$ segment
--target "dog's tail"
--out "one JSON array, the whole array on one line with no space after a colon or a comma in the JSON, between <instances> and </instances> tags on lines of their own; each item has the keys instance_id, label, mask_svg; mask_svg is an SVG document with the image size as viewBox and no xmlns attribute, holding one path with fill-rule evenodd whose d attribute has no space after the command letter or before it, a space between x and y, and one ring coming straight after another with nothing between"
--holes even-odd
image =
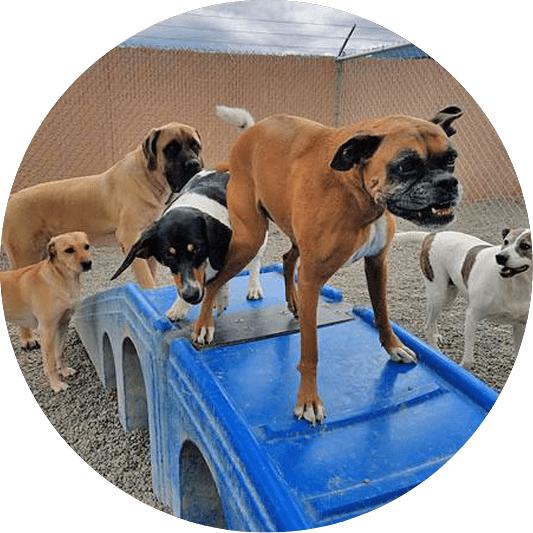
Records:
<instances>
[{"instance_id":1,"label":"dog's tail","mask_svg":"<svg viewBox=\"0 0 533 533\"><path fill-rule=\"evenodd\" d=\"M241 129L245 130L255 123L253 116L246 110L241 108L232 108L225 106L219 104L216 108L216 113L218 117L224 121Z\"/></svg>"},{"instance_id":2,"label":"dog's tail","mask_svg":"<svg viewBox=\"0 0 533 533\"><path fill-rule=\"evenodd\" d=\"M393 244L407 244L411 243L420 245L423 241L429 234L428 232L418 231L411 231L407 232L402 232L394 234Z\"/></svg>"}]
</instances>

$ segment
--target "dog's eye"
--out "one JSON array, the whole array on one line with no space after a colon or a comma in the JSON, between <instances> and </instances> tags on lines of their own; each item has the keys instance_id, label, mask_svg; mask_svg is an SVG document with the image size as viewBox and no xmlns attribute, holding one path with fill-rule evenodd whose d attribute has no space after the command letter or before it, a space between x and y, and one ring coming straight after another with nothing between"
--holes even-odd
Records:
<instances>
[{"instance_id":1,"label":"dog's eye","mask_svg":"<svg viewBox=\"0 0 533 533\"><path fill-rule=\"evenodd\" d=\"M90 245L89 244L85 244L84 247L85 250L89 250L90 249Z\"/></svg>"},{"instance_id":2,"label":"dog's eye","mask_svg":"<svg viewBox=\"0 0 533 533\"><path fill-rule=\"evenodd\" d=\"M75 253L75 249L72 247L70 247L64 250L64 252L68 254L72 254Z\"/></svg>"},{"instance_id":3,"label":"dog's eye","mask_svg":"<svg viewBox=\"0 0 533 533\"><path fill-rule=\"evenodd\" d=\"M181 146L176 140L172 141L166 146L164 150L165 156L170 157L170 158L175 157L179 154L181 150Z\"/></svg>"},{"instance_id":4,"label":"dog's eye","mask_svg":"<svg viewBox=\"0 0 533 533\"><path fill-rule=\"evenodd\" d=\"M455 163L457 158L457 154L455 151L451 151L449 152L448 152L443 156L442 163L443 168L450 168L455 166Z\"/></svg>"},{"instance_id":5,"label":"dog's eye","mask_svg":"<svg viewBox=\"0 0 533 533\"><path fill-rule=\"evenodd\" d=\"M197 246L193 245L195 244L189 243L186 248L188 253L189 253L193 254L197 252Z\"/></svg>"},{"instance_id":6,"label":"dog's eye","mask_svg":"<svg viewBox=\"0 0 533 533\"><path fill-rule=\"evenodd\" d=\"M509 244L509 242L506 238L503 242L504 247L505 246L508 246Z\"/></svg>"},{"instance_id":7,"label":"dog's eye","mask_svg":"<svg viewBox=\"0 0 533 533\"><path fill-rule=\"evenodd\" d=\"M415 158L407 158L400 162L399 167L399 171L403 174L411 174L415 173L419 171L421 167L421 163L419 159Z\"/></svg>"},{"instance_id":8,"label":"dog's eye","mask_svg":"<svg viewBox=\"0 0 533 533\"><path fill-rule=\"evenodd\" d=\"M191 150L196 154L198 154L200 150L200 146L197 141L193 139L189 144Z\"/></svg>"},{"instance_id":9,"label":"dog's eye","mask_svg":"<svg viewBox=\"0 0 533 533\"><path fill-rule=\"evenodd\" d=\"M531 249L531 245L525 241L521 243L520 246L521 249L527 250Z\"/></svg>"}]
</instances>

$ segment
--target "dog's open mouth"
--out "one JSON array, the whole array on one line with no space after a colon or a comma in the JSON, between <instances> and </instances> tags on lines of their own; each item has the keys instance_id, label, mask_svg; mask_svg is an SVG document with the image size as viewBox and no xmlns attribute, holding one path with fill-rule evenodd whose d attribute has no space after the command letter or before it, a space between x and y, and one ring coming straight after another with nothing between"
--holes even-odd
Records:
<instances>
[{"instance_id":1,"label":"dog's open mouth","mask_svg":"<svg viewBox=\"0 0 533 533\"><path fill-rule=\"evenodd\" d=\"M454 207L452 204L434 205L421 209L415 210L406 209L390 203L387 208L395 215L410 221L418 225L425 226L440 226L448 224L455 218Z\"/></svg>"},{"instance_id":2,"label":"dog's open mouth","mask_svg":"<svg viewBox=\"0 0 533 533\"><path fill-rule=\"evenodd\" d=\"M529 265L523 265L522 267L516 268L503 267L500 271L500 276L504 278L509 278L526 271L529 267Z\"/></svg>"}]
</instances>

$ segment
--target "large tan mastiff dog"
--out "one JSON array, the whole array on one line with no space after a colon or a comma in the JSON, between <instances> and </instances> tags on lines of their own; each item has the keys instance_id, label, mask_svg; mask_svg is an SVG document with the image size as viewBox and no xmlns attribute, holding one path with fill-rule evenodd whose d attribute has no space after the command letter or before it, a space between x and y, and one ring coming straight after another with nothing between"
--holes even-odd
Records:
<instances>
[{"instance_id":1,"label":"large tan mastiff dog","mask_svg":"<svg viewBox=\"0 0 533 533\"><path fill-rule=\"evenodd\" d=\"M207 286L201 312L193 330L192 340L200 345L210 342L214 330L212 312L213 300L221 286L240 271L254 257L264 240L268 218L272 219L291 239L293 246L284 257L288 308L299 318L301 333L301 358L298 366L301 376L295 411L295 415L312 423L324 419L323 403L318 394L316 381L318 357L316 322L318 297L321 286L346 262L364 258L367 282L382 345L395 362L416 363L416 355L401 343L390 327L386 294L387 254L395 229L394 214L423 225L442 225L454 219L453 208L459 198L459 184L454 175L456 153L448 139L454 132L451 123L463 113L458 107L450 107L443 110L431 121L405 116L391 116L369 120L338 129L293 116L274 116L249 127L237 140L231 149L229 163L230 180L227 189L227 201L233 233L225 265ZM295 286L294 273L298 257L298 291Z\"/></svg>"},{"instance_id":2,"label":"large tan mastiff dog","mask_svg":"<svg viewBox=\"0 0 533 533\"><path fill-rule=\"evenodd\" d=\"M2 235L2 244L12 266L15 269L40 261L46 254L46 245L51 237L65 232L84 231L93 243L115 236L125 254L150 224L160 216L171 193L179 190L203 165L201 140L198 132L190 126L177 123L171 123L151 131L142 144L105 172L98 175L47 182L17 192L8 199ZM136 280L145 288L153 288L156 263L137 258L133 266ZM21 345L28 348L34 342L30 331L23 327L21 331Z\"/></svg>"},{"instance_id":3,"label":"large tan mastiff dog","mask_svg":"<svg viewBox=\"0 0 533 533\"><path fill-rule=\"evenodd\" d=\"M61 380L60 375L66 377L74 374L75 370L65 365L63 361L63 338L79 298L81 273L90 270L92 265L90 246L86 233L81 232L73 232L52 237L48 245L48 258L38 263L15 270L0 272L0 282L3 306L6 320L28 328L34 328L38 325L41 336L42 355L45 373L54 392L60 392L69 386ZM39 347L37 340L32 347Z\"/></svg>"}]
</instances>

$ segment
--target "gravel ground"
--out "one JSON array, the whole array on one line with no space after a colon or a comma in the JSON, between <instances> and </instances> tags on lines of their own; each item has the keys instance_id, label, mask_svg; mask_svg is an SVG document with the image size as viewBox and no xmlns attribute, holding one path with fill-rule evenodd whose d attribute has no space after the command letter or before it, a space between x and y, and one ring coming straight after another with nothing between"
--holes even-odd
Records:
<instances>
[{"instance_id":1,"label":"gravel ground","mask_svg":"<svg viewBox=\"0 0 533 533\"><path fill-rule=\"evenodd\" d=\"M71 387L63 393L56 395L46 385L39 351L21 351L16 328L7 325L15 354L29 387L43 411L57 431L82 459L109 481L135 498L162 511L170 511L153 499L148 436L146 430L136 430L129 433L124 433L117 417L117 403L115 390L104 390L73 326L69 328L64 357L69 365L77 369L77 373L66 380ZM425 298L423 281L417 265L417 248L413 244L401 247L393 247L390 257L389 300L392 319L422 338L425 313ZM476 344L474 374L498 391L502 389L513 366L511 327L486 323L479 327ZM493 243L499 243L501 229L507 225L528 226L526 210L523 202L482 203L460 208L457 220L448 228L473 234ZM93 270L83 277L83 296L114 286L114 282L108 281L122 259L117 247L106 246L95 249ZM464 322L465 304L459 297L453 308L443 314L440 320L440 330L446 343L442 350L455 361L460 361L463 349L462 331ZM330 280L330 284L342 290L345 301L358 305L370 306L362 265L358 264L342 269ZM288 241L276 227L271 227L265 263L281 261L281 254L288 249ZM160 284L170 284L169 274L160 270ZM398 228L403 231L416 228L411 224L401 221ZM121 278L121 282L133 279L129 270Z\"/></svg>"}]
</instances>

